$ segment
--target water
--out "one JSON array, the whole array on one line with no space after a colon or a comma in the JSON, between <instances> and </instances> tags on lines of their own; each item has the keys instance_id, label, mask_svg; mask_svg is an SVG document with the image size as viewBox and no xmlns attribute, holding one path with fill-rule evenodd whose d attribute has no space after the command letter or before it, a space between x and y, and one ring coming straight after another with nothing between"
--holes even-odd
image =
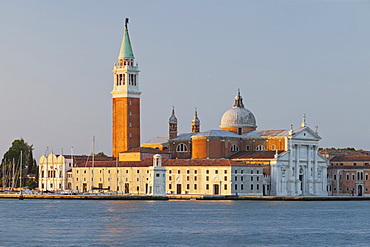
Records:
<instances>
[{"instance_id":1,"label":"water","mask_svg":"<svg viewBox=\"0 0 370 247\"><path fill-rule=\"evenodd\" d=\"M370 246L370 201L221 201L109 201L28 200L0 199L0 246Z\"/></svg>"}]
</instances>

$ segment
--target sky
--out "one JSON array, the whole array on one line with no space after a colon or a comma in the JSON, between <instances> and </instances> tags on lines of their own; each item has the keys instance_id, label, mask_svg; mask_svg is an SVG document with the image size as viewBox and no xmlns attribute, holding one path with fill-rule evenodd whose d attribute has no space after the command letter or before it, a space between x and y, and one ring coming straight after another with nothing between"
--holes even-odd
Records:
<instances>
[{"instance_id":1,"label":"sky","mask_svg":"<svg viewBox=\"0 0 370 247\"><path fill-rule=\"evenodd\" d=\"M174 105L179 124L179 133L190 132L195 106L201 123L201 131L219 128L221 115L231 107L239 87L244 100L244 104L256 117L258 129L288 129L292 123L294 127L299 127L303 113L307 115L306 122L312 129L319 125L320 147L352 147L370 150L370 97L370 2L357 0L277 1L214 0L160 1L99 1L95 0L59 1L10 1L0 0L0 113L0 155L5 154L14 139L22 138L34 147L34 155L36 159L49 152L69 154L85 154L92 152L92 140L95 135L95 152L111 153L111 91L113 87L112 68L117 59L122 38L125 18L130 18L129 31L135 57L140 66L141 114L141 141L145 142L157 136L166 136L168 132L168 119Z\"/></svg>"}]
</instances>

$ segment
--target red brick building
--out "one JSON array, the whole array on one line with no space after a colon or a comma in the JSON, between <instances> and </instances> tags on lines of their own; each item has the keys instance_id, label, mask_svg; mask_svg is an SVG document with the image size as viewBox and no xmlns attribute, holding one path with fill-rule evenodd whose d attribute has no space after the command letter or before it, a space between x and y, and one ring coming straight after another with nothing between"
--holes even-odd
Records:
<instances>
[{"instance_id":1,"label":"red brick building","mask_svg":"<svg viewBox=\"0 0 370 247\"><path fill-rule=\"evenodd\" d=\"M329 195L348 196L370 196L370 190L369 192L370 184L369 176L370 174L370 151L341 150L329 149L325 149L320 151L323 155L328 157L330 161L330 165L328 167L328 189Z\"/></svg>"}]
</instances>

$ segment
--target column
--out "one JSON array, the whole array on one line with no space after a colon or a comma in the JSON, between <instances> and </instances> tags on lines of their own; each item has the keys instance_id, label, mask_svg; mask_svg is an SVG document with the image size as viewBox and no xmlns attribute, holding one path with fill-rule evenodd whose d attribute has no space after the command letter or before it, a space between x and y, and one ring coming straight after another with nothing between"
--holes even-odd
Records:
<instances>
[{"instance_id":1,"label":"column","mask_svg":"<svg viewBox=\"0 0 370 247\"><path fill-rule=\"evenodd\" d=\"M297 144L296 153L297 155L296 156L295 171L296 169L295 176L295 191L298 196L300 193L300 189L299 174L299 170L300 154L300 149L301 145L299 144Z\"/></svg>"},{"instance_id":2,"label":"column","mask_svg":"<svg viewBox=\"0 0 370 247\"><path fill-rule=\"evenodd\" d=\"M289 164L289 167L287 172L287 176L286 180L288 184L287 188L288 192L287 190L288 195L292 195L295 189L294 180L295 180L293 176L292 175L293 161L293 157L294 147L290 142Z\"/></svg>"},{"instance_id":3,"label":"column","mask_svg":"<svg viewBox=\"0 0 370 247\"><path fill-rule=\"evenodd\" d=\"M315 144L313 147L313 178L314 194L316 194L317 190L317 182L318 184L317 177L317 157L316 159L317 153L317 147Z\"/></svg>"},{"instance_id":4,"label":"column","mask_svg":"<svg viewBox=\"0 0 370 247\"><path fill-rule=\"evenodd\" d=\"M307 171L308 191L310 194L313 193L313 175L312 162L312 158L314 154L312 145L308 145L308 156ZM311 171L312 168L312 173Z\"/></svg>"}]
</instances>

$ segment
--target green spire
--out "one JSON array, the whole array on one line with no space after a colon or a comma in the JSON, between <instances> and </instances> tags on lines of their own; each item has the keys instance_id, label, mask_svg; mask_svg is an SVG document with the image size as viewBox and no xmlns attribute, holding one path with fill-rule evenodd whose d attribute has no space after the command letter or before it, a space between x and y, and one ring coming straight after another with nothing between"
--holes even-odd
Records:
<instances>
[{"instance_id":1,"label":"green spire","mask_svg":"<svg viewBox=\"0 0 370 247\"><path fill-rule=\"evenodd\" d=\"M130 40L128 30L127 24L129 19L127 18L126 17L124 33L121 46L120 51L119 57L128 58L134 59L134 56Z\"/></svg>"}]
</instances>

